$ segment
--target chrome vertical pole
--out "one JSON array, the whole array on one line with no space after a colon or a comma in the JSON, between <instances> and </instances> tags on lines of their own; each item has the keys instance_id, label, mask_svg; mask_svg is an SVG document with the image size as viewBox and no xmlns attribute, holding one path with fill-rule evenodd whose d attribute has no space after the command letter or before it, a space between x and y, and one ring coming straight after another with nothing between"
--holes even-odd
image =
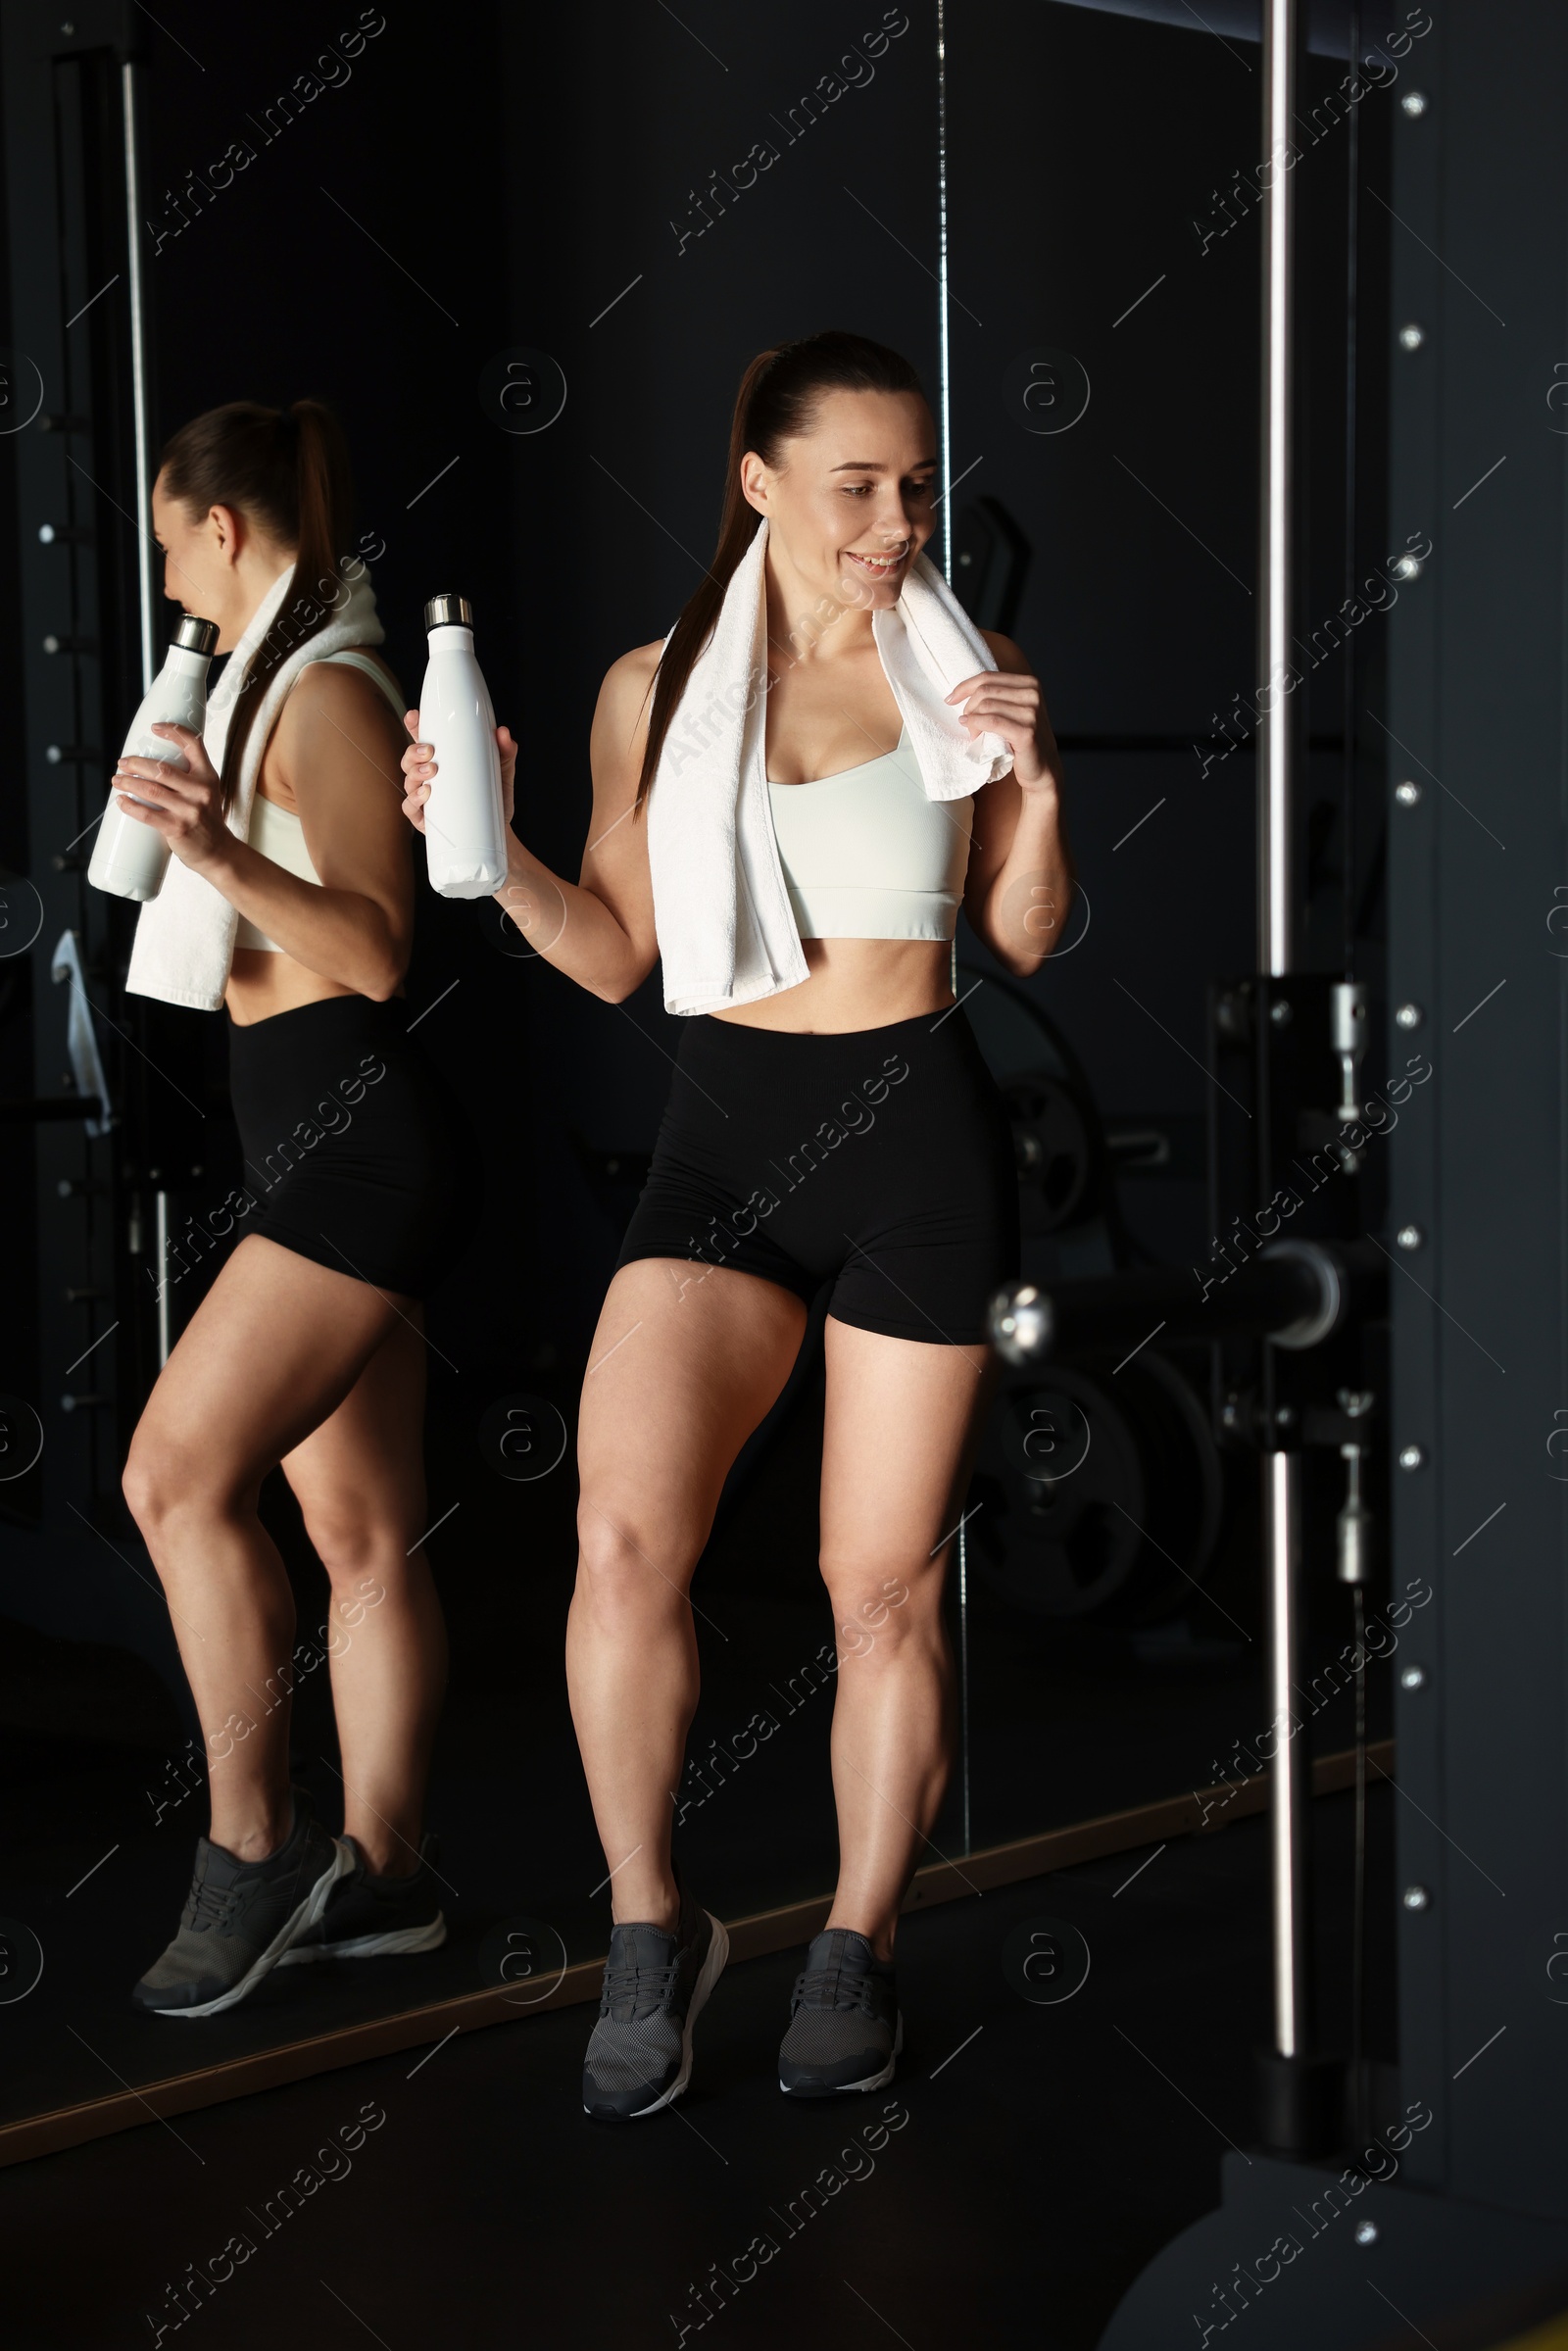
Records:
<instances>
[{"instance_id":1,"label":"chrome vertical pole","mask_svg":"<svg viewBox=\"0 0 1568 2351\"><path fill-rule=\"evenodd\" d=\"M1274 1744L1270 1770L1271 1856L1271 1912L1273 1935L1274 2045L1280 2056L1295 2058L1307 2055L1311 2028L1307 1901L1308 1761L1304 1729L1292 1736L1295 1690L1298 1680L1300 1484L1298 1454L1275 1450L1264 1455L1264 1524L1270 1725Z\"/></svg>"},{"instance_id":2,"label":"chrome vertical pole","mask_svg":"<svg viewBox=\"0 0 1568 2351\"><path fill-rule=\"evenodd\" d=\"M948 263L947 113L947 68L945 0L937 0L938 191L938 264L939 405L940 465L943 482L943 574L951 583L953 568L953 507L948 491L952 478L951 395Z\"/></svg>"},{"instance_id":3,"label":"chrome vertical pole","mask_svg":"<svg viewBox=\"0 0 1568 2351\"><path fill-rule=\"evenodd\" d=\"M144 693L150 689L159 666L157 652L157 584L154 577L154 542L150 531L151 451L149 298L142 236L142 201L139 136L139 66L127 60L121 67L127 241L127 282L130 318L130 362L134 449L140 644Z\"/></svg>"},{"instance_id":4,"label":"chrome vertical pole","mask_svg":"<svg viewBox=\"0 0 1568 2351\"><path fill-rule=\"evenodd\" d=\"M169 1298L169 1195L161 1189L155 1194L155 1259L158 1280L157 1297L157 1352L160 1369L167 1363L171 1349L171 1332Z\"/></svg>"},{"instance_id":5,"label":"chrome vertical pole","mask_svg":"<svg viewBox=\"0 0 1568 2351\"><path fill-rule=\"evenodd\" d=\"M967 1855L972 1849L970 1777L968 1612L966 1525L960 1517L957 1535L959 1643L959 1722L962 1832L962 1850Z\"/></svg>"},{"instance_id":6,"label":"chrome vertical pole","mask_svg":"<svg viewBox=\"0 0 1568 2351\"><path fill-rule=\"evenodd\" d=\"M943 526L943 574L951 583L953 571L953 505L949 490L952 478L950 329L948 269L947 67L945 0L937 0L937 90L938 298L939 391L938 412ZM971 1850L968 1641L968 1594L966 1531L961 1514L957 1532L957 1600L959 1635L959 1748L963 1852ZM957 999L957 947L956 938L950 955L951 990Z\"/></svg>"},{"instance_id":7,"label":"chrome vertical pole","mask_svg":"<svg viewBox=\"0 0 1568 2351\"><path fill-rule=\"evenodd\" d=\"M149 297L141 236L143 216L140 157L139 67L127 59L121 67L130 345L138 607L143 693L149 691L160 665L157 651L158 589L154 574L155 544L150 527L151 449ZM171 1347L168 1193L158 1190L155 1206L155 1260L157 1271L156 1345L160 1369L167 1363Z\"/></svg>"},{"instance_id":8,"label":"chrome vertical pole","mask_svg":"<svg viewBox=\"0 0 1568 2351\"><path fill-rule=\"evenodd\" d=\"M1286 682L1292 674L1297 551L1293 465L1294 282L1296 0L1262 0L1263 120L1261 455L1258 627L1259 710L1257 732L1258 956L1260 969L1271 977L1288 974L1294 963L1296 713ZM1304 2057L1310 2040L1309 1921L1305 1914L1308 1764L1304 1738L1290 1736L1298 1634L1300 1458L1293 1451L1269 1450L1262 1463L1270 1700L1275 1743L1270 1772L1271 1893L1275 2049L1282 2058Z\"/></svg>"},{"instance_id":9,"label":"chrome vertical pole","mask_svg":"<svg viewBox=\"0 0 1568 2351\"><path fill-rule=\"evenodd\" d=\"M1273 975L1293 968L1295 735L1284 682L1292 673L1296 547L1292 466L1293 412L1294 179L1284 158L1295 153L1291 143L1294 104L1295 0L1263 0L1264 127L1267 180L1262 207L1262 317L1263 330L1258 641L1261 710L1257 724L1258 797L1258 912L1260 968Z\"/></svg>"}]
</instances>

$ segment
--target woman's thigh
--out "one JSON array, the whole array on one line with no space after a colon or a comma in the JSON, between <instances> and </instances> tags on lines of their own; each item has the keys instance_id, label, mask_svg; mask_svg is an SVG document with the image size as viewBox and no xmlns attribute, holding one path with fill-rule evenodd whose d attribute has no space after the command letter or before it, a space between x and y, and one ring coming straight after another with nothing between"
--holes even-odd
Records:
<instances>
[{"instance_id":1,"label":"woman's thigh","mask_svg":"<svg viewBox=\"0 0 1568 2351\"><path fill-rule=\"evenodd\" d=\"M869 1332L828 1316L825 1326L826 1393L821 1501L821 1565L839 1615L859 1624L887 1579L918 1580L939 1591L948 1542L956 1531L961 1481L977 1417L989 1394L992 1364L987 1347L930 1344Z\"/></svg>"},{"instance_id":2,"label":"woman's thigh","mask_svg":"<svg viewBox=\"0 0 1568 2351\"><path fill-rule=\"evenodd\" d=\"M253 1495L266 1474L337 1409L397 1318L398 1306L361 1281L326 1269L263 1237L246 1236L221 1269L162 1370L133 1439L127 1483L133 1489L156 1486L155 1500L201 1498L222 1502Z\"/></svg>"},{"instance_id":3,"label":"woman's thigh","mask_svg":"<svg viewBox=\"0 0 1568 2351\"><path fill-rule=\"evenodd\" d=\"M594 1544L597 1523L643 1545L660 1571L685 1577L706 1541L725 1477L742 1445L778 1398L798 1353L808 1315L800 1298L777 1284L727 1268L702 1268L681 1260L647 1258L620 1268L611 1285L594 1338L582 1396L578 1445L584 1548Z\"/></svg>"}]
</instances>

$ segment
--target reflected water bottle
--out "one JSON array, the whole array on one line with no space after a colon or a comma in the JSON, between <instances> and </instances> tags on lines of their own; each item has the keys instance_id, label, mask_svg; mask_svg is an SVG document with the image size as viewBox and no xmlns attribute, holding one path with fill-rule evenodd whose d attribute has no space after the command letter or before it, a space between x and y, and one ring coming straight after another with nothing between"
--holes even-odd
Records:
<instances>
[{"instance_id":1,"label":"reflected water bottle","mask_svg":"<svg viewBox=\"0 0 1568 2351\"><path fill-rule=\"evenodd\" d=\"M437 771L424 811L428 880L444 898L473 899L494 894L507 877L507 834L493 707L473 650L471 608L466 599L450 593L432 598L423 608L430 654L420 695L418 739L432 746Z\"/></svg>"},{"instance_id":2,"label":"reflected water bottle","mask_svg":"<svg viewBox=\"0 0 1568 2351\"><path fill-rule=\"evenodd\" d=\"M200 734L206 723L208 671L220 633L217 623L188 615L179 620L165 665L138 709L121 756L160 760L185 773L189 764L172 743L151 733L152 723L176 723ZM101 891L133 901L148 902L159 896L172 853L162 834L121 808L113 788L88 867L88 880Z\"/></svg>"}]
</instances>

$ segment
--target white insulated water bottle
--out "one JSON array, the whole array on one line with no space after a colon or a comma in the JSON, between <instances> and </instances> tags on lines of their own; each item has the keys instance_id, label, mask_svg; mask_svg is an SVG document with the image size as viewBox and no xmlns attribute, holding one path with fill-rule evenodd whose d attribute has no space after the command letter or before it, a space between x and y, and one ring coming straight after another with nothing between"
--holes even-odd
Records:
<instances>
[{"instance_id":1,"label":"white insulated water bottle","mask_svg":"<svg viewBox=\"0 0 1568 2351\"><path fill-rule=\"evenodd\" d=\"M493 707L473 650L471 606L463 597L450 594L433 597L423 608L430 652L419 704L419 740L432 746L437 770L424 810L427 867L431 886L444 898L472 899L495 894L508 871L507 835Z\"/></svg>"},{"instance_id":2,"label":"white insulated water bottle","mask_svg":"<svg viewBox=\"0 0 1568 2351\"><path fill-rule=\"evenodd\" d=\"M220 632L216 622L187 615L180 620L163 668L137 711L124 743L122 757L159 760L184 771L188 763L172 743L150 732L153 723L175 723L201 734L206 720L208 671ZM102 892L144 903L159 896L172 852L162 834L122 808L113 789L88 866L88 880Z\"/></svg>"}]
</instances>

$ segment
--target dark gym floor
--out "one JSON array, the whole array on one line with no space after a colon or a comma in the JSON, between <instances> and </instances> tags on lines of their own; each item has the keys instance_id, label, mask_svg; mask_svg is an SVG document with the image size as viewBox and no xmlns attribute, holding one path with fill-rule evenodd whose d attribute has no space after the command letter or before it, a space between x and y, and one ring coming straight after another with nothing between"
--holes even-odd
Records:
<instances>
[{"instance_id":1,"label":"dark gym floor","mask_svg":"<svg viewBox=\"0 0 1568 2351\"><path fill-rule=\"evenodd\" d=\"M526 2347L644 2351L704 2337L754 2351L805 2344L821 2351L899 2341L917 2351L972 2344L1091 2351L1127 2283L1162 2242L1218 2200L1219 2157L1252 2132L1250 2053L1267 2035L1266 1829L1257 1819L911 1916L900 1933L906 2053L889 2091L800 2108L779 2096L772 2064L801 1954L787 1952L729 1971L700 2026L692 2089L675 2111L615 2131L582 2117L576 2083L591 2010L570 2008L132 2131L0 2174L7 2218L6 2351L109 2351L121 2345L203 2341L234 2351ZM1350 1798L1315 1806L1324 2035L1343 2046L1348 2027ZM1004 1970L1008 1935L1050 1920L1077 1928L1089 1949L1088 1980L1064 2001L1026 2000ZM1389 1792L1374 1788L1370 1815L1372 2050L1390 2055ZM178 2280L214 2263L236 2233L255 2247L182 2325ZM298 2179L304 2202L280 2208L277 2191Z\"/></svg>"}]
</instances>

